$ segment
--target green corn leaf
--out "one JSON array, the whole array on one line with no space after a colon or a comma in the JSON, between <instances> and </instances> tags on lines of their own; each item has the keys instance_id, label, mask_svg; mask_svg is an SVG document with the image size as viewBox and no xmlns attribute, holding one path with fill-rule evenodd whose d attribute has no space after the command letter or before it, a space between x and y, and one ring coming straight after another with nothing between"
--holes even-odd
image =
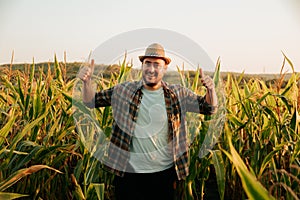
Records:
<instances>
[{"instance_id":1,"label":"green corn leaf","mask_svg":"<svg viewBox=\"0 0 300 200\"><path fill-rule=\"evenodd\" d=\"M256 178L247 168L245 164L238 153L233 146L230 134L229 135L227 130L227 136L228 142L230 149L231 154L228 152L224 150L223 151L231 161L235 167L237 171L242 182L243 188L247 195L250 200L258 200L256 199L265 200L275 200L275 198L271 196L268 192Z\"/></svg>"},{"instance_id":2,"label":"green corn leaf","mask_svg":"<svg viewBox=\"0 0 300 200\"><path fill-rule=\"evenodd\" d=\"M277 153L281 150L282 150L282 147L287 144L281 144L277 146L276 146L273 151L272 151L266 156L265 157L263 160L261 165L260 168L259 172L257 176L260 177L261 177L264 171L270 163L271 163L274 156Z\"/></svg>"},{"instance_id":3,"label":"green corn leaf","mask_svg":"<svg viewBox=\"0 0 300 200\"><path fill-rule=\"evenodd\" d=\"M102 127L106 125L107 125L109 118L111 115L111 108L109 107L105 107L103 111L102 120L102 124L101 122Z\"/></svg>"},{"instance_id":4,"label":"green corn leaf","mask_svg":"<svg viewBox=\"0 0 300 200\"><path fill-rule=\"evenodd\" d=\"M13 95L19 97L18 92L18 90L17 92L15 88L12 83L13 82L10 82L7 78L0 76L2 81L3 81L3 84L5 87L6 88L10 91L13 92Z\"/></svg>"},{"instance_id":5,"label":"green corn leaf","mask_svg":"<svg viewBox=\"0 0 300 200\"><path fill-rule=\"evenodd\" d=\"M184 79L180 69L178 65L176 65L177 70L180 77L181 84L184 86L185 86L184 83L183 79L184 81Z\"/></svg>"},{"instance_id":6,"label":"green corn leaf","mask_svg":"<svg viewBox=\"0 0 300 200\"><path fill-rule=\"evenodd\" d=\"M270 117L276 121L279 121L278 117L274 111L268 107L267 106L263 106L262 108L264 112L266 112Z\"/></svg>"},{"instance_id":7,"label":"green corn leaf","mask_svg":"<svg viewBox=\"0 0 300 200\"><path fill-rule=\"evenodd\" d=\"M195 75L191 88L192 91L196 91L198 87L199 75L200 74L199 67L198 68L196 71Z\"/></svg>"},{"instance_id":8,"label":"green corn leaf","mask_svg":"<svg viewBox=\"0 0 300 200\"><path fill-rule=\"evenodd\" d=\"M93 183L89 184L88 190L88 194L91 194L94 190L95 192L98 200L104 200L104 183ZM90 197L91 196L88 196L88 200Z\"/></svg>"},{"instance_id":9,"label":"green corn leaf","mask_svg":"<svg viewBox=\"0 0 300 200\"><path fill-rule=\"evenodd\" d=\"M231 121L232 122L239 127L244 127L245 125L245 123L241 121L241 119L235 115L233 114L228 114L228 116L227 116L230 122Z\"/></svg>"},{"instance_id":10,"label":"green corn leaf","mask_svg":"<svg viewBox=\"0 0 300 200\"><path fill-rule=\"evenodd\" d=\"M43 105L42 101L42 97L40 91L37 91L35 95L34 94L33 106L32 104L33 108L33 114L34 118L38 117L38 116L42 111L42 106L43 108L42 103Z\"/></svg>"},{"instance_id":11,"label":"green corn leaf","mask_svg":"<svg viewBox=\"0 0 300 200\"><path fill-rule=\"evenodd\" d=\"M243 71L239 76L237 82L237 84L240 84L243 79L245 75L245 71L243 69Z\"/></svg>"},{"instance_id":12,"label":"green corn leaf","mask_svg":"<svg viewBox=\"0 0 300 200\"><path fill-rule=\"evenodd\" d=\"M218 86L220 81L220 77L221 65L220 56L217 61L215 70L213 78L216 89Z\"/></svg>"},{"instance_id":13,"label":"green corn leaf","mask_svg":"<svg viewBox=\"0 0 300 200\"><path fill-rule=\"evenodd\" d=\"M0 199L3 200L11 200L23 197L26 197L30 195L27 195L15 193L1 192L0 192Z\"/></svg>"},{"instance_id":14,"label":"green corn leaf","mask_svg":"<svg viewBox=\"0 0 300 200\"><path fill-rule=\"evenodd\" d=\"M48 112L47 112L51 105L56 101L57 97L54 98L46 104L46 109L44 113L40 115L37 119L35 119L29 123L25 125L25 126L21 132L22 133L17 134L14 138L11 145L16 146L19 141L28 133L32 131L34 127L38 125L41 121L42 120L48 115Z\"/></svg>"},{"instance_id":15,"label":"green corn leaf","mask_svg":"<svg viewBox=\"0 0 300 200\"><path fill-rule=\"evenodd\" d=\"M289 80L285 88L284 87L284 91L280 94L282 95L286 95L291 93L294 91L290 91L294 88L293 87L296 83L294 79L296 78L292 75L292 76Z\"/></svg>"},{"instance_id":16,"label":"green corn leaf","mask_svg":"<svg viewBox=\"0 0 300 200\"><path fill-rule=\"evenodd\" d=\"M284 53L283 51L282 53L283 55L285 60L288 61L288 62L291 67L293 72L295 72L294 67L291 61Z\"/></svg>"},{"instance_id":17,"label":"green corn leaf","mask_svg":"<svg viewBox=\"0 0 300 200\"><path fill-rule=\"evenodd\" d=\"M256 101L256 104L258 105L262 104L260 103L263 102L269 95L270 97L270 94L272 93L268 92L261 97L261 98Z\"/></svg>"},{"instance_id":18,"label":"green corn leaf","mask_svg":"<svg viewBox=\"0 0 300 200\"><path fill-rule=\"evenodd\" d=\"M244 93L246 98L250 97L252 94L250 91L248 84L245 83L244 86Z\"/></svg>"},{"instance_id":19,"label":"green corn leaf","mask_svg":"<svg viewBox=\"0 0 300 200\"><path fill-rule=\"evenodd\" d=\"M104 184L92 184L96 191L98 199L100 200L104 200Z\"/></svg>"},{"instance_id":20,"label":"green corn leaf","mask_svg":"<svg viewBox=\"0 0 300 200\"><path fill-rule=\"evenodd\" d=\"M8 153L12 152L13 154L22 155L28 155L28 153L26 152L16 151L14 150L4 149L2 150L4 151L0 150L0 154L3 152Z\"/></svg>"},{"instance_id":21,"label":"green corn leaf","mask_svg":"<svg viewBox=\"0 0 300 200\"><path fill-rule=\"evenodd\" d=\"M126 61L127 53L125 53L124 59L121 65L120 66L120 72L118 77L118 81L119 83L123 81L121 80L123 80L126 69Z\"/></svg>"},{"instance_id":22,"label":"green corn leaf","mask_svg":"<svg viewBox=\"0 0 300 200\"><path fill-rule=\"evenodd\" d=\"M219 194L220 195L220 199L222 200L224 199L225 189L225 165L223 160L222 153L220 150L213 150L212 152L211 150L213 163L215 169L217 181Z\"/></svg>"},{"instance_id":23,"label":"green corn leaf","mask_svg":"<svg viewBox=\"0 0 300 200\"><path fill-rule=\"evenodd\" d=\"M28 108L32 102L30 102L32 98L32 94L31 96L34 87L35 87L33 83L34 83L35 66L34 59L33 61L33 62L31 66L30 76L29 78L29 82L30 84L28 89L28 93L26 97L24 108L25 108L25 111L29 109Z\"/></svg>"},{"instance_id":24,"label":"green corn leaf","mask_svg":"<svg viewBox=\"0 0 300 200\"><path fill-rule=\"evenodd\" d=\"M124 58L121 64L120 65L120 72L118 78L117 77L118 83L121 83L127 80L130 74L129 72L131 71L131 67L127 65L126 61L127 57L127 52L125 52Z\"/></svg>"},{"instance_id":25,"label":"green corn leaf","mask_svg":"<svg viewBox=\"0 0 300 200\"><path fill-rule=\"evenodd\" d=\"M57 79L59 84L62 86L64 86L64 82L62 74L61 68L58 61L56 57L56 54L54 57L54 66L56 74L56 79Z\"/></svg>"},{"instance_id":26,"label":"green corn leaf","mask_svg":"<svg viewBox=\"0 0 300 200\"><path fill-rule=\"evenodd\" d=\"M74 174L71 174L71 176L72 182L75 188L75 191L74 189L73 193L76 198L77 199L81 200L85 200L86 199L82 190L75 177Z\"/></svg>"},{"instance_id":27,"label":"green corn leaf","mask_svg":"<svg viewBox=\"0 0 300 200\"><path fill-rule=\"evenodd\" d=\"M298 122L299 124L298 113L297 109L295 106L294 111L291 121L290 127L294 132L295 133L299 133L297 132L298 130Z\"/></svg>"},{"instance_id":28,"label":"green corn leaf","mask_svg":"<svg viewBox=\"0 0 300 200\"><path fill-rule=\"evenodd\" d=\"M43 147L41 146L35 146L24 158L19 160L17 164L14 166L9 166L14 169L12 170L19 169L24 166L32 160L34 160L34 158L37 154L37 152Z\"/></svg>"},{"instance_id":29,"label":"green corn leaf","mask_svg":"<svg viewBox=\"0 0 300 200\"><path fill-rule=\"evenodd\" d=\"M241 101L241 97L240 94L241 94L240 90L238 86L238 83L233 79L231 79L232 83L231 81L232 93L232 94L234 98L237 102L240 102Z\"/></svg>"},{"instance_id":30,"label":"green corn leaf","mask_svg":"<svg viewBox=\"0 0 300 200\"><path fill-rule=\"evenodd\" d=\"M73 104L73 106L74 106L80 110L78 111L82 111L81 112L86 114L91 115L91 111L85 106L83 102L74 98L69 94L66 92L61 90L61 92L69 102Z\"/></svg>"},{"instance_id":31,"label":"green corn leaf","mask_svg":"<svg viewBox=\"0 0 300 200\"><path fill-rule=\"evenodd\" d=\"M9 119L6 123L0 130L0 147L1 147L7 136L10 132L11 131L17 117L17 115L15 115L15 110L13 107L9 114Z\"/></svg>"},{"instance_id":32,"label":"green corn leaf","mask_svg":"<svg viewBox=\"0 0 300 200\"><path fill-rule=\"evenodd\" d=\"M0 183L0 191L4 191L5 190L13 185L21 179L28 175L29 175L38 171L42 169L48 169L54 171L58 173L62 173L60 171L46 165L34 165L28 168L21 169L15 172L6 179Z\"/></svg>"},{"instance_id":33,"label":"green corn leaf","mask_svg":"<svg viewBox=\"0 0 300 200\"><path fill-rule=\"evenodd\" d=\"M35 65L34 58L31 66L29 81L32 86L32 84L34 79L35 69Z\"/></svg>"},{"instance_id":34,"label":"green corn leaf","mask_svg":"<svg viewBox=\"0 0 300 200\"><path fill-rule=\"evenodd\" d=\"M20 76L17 77L18 87L17 85L16 90L18 93L19 99L22 104L22 108L23 106L24 108L23 112L25 113L26 108L26 104L25 100L24 93L22 90L23 86L23 83L21 83Z\"/></svg>"}]
</instances>

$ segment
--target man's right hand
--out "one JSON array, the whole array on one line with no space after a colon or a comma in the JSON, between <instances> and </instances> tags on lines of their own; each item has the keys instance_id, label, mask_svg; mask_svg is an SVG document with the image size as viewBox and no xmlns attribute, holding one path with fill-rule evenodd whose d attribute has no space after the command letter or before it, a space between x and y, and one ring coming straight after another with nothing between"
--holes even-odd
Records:
<instances>
[{"instance_id":1,"label":"man's right hand","mask_svg":"<svg viewBox=\"0 0 300 200\"><path fill-rule=\"evenodd\" d=\"M81 68L79 72L78 77L79 78L85 83L91 82L90 81L94 71L94 59L92 59L90 64L89 66L85 66Z\"/></svg>"},{"instance_id":2,"label":"man's right hand","mask_svg":"<svg viewBox=\"0 0 300 200\"><path fill-rule=\"evenodd\" d=\"M84 84L83 85L82 96L83 94L83 102L89 103L90 102L91 102L95 95L95 92L92 87L91 77L92 77L94 70L94 60L92 59L90 64L88 65L90 66L85 66L81 68L79 72L78 77L79 78L83 81Z\"/></svg>"}]
</instances>

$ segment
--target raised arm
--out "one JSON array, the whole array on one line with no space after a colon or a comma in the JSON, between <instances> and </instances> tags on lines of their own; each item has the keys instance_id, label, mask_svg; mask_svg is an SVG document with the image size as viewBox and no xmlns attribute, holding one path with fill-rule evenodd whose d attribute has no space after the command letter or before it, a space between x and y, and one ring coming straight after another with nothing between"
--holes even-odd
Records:
<instances>
[{"instance_id":1,"label":"raised arm","mask_svg":"<svg viewBox=\"0 0 300 200\"><path fill-rule=\"evenodd\" d=\"M208 76L204 74L201 68L200 69L200 76L202 84L207 88L207 91L205 97L205 101L212 106L214 106L217 110L218 101L215 89L215 86L213 80Z\"/></svg>"},{"instance_id":2,"label":"raised arm","mask_svg":"<svg viewBox=\"0 0 300 200\"><path fill-rule=\"evenodd\" d=\"M92 101L95 96L95 92L92 86L92 83L91 78L93 74L94 70L94 60L92 59L90 64L88 65L90 66L85 66L80 69L78 77L83 81L83 88L82 92L83 100L84 103L88 103Z\"/></svg>"}]
</instances>

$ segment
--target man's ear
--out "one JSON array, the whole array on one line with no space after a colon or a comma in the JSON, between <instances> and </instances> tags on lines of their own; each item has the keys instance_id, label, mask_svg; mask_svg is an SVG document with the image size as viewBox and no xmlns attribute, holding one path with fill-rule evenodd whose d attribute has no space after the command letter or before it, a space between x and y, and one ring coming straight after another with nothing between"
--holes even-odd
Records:
<instances>
[{"instance_id":1,"label":"man's ear","mask_svg":"<svg viewBox=\"0 0 300 200\"><path fill-rule=\"evenodd\" d=\"M163 69L164 73L167 71L168 67L168 65L165 65Z\"/></svg>"}]
</instances>

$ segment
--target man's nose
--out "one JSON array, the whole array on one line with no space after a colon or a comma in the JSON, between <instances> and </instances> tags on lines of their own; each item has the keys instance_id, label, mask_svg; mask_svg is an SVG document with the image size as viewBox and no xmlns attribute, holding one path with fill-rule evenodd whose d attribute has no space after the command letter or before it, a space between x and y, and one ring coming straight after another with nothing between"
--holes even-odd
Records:
<instances>
[{"instance_id":1,"label":"man's nose","mask_svg":"<svg viewBox=\"0 0 300 200\"><path fill-rule=\"evenodd\" d=\"M149 71L154 72L155 70L154 66L152 64L149 69Z\"/></svg>"}]
</instances>

